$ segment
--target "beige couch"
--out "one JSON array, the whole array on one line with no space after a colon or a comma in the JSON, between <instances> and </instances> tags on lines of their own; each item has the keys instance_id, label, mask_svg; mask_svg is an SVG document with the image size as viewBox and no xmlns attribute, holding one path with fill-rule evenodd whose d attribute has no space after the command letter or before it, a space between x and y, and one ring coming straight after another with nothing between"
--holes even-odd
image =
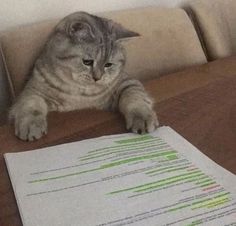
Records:
<instances>
[{"instance_id":1,"label":"beige couch","mask_svg":"<svg viewBox=\"0 0 236 226\"><path fill-rule=\"evenodd\" d=\"M2 114L6 114L8 108L11 102L11 97L12 95L10 93L9 81L7 77L6 69L4 59L3 53L0 44L0 115ZM1 123L1 116L0 118L0 125Z\"/></svg>"},{"instance_id":2,"label":"beige couch","mask_svg":"<svg viewBox=\"0 0 236 226\"><path fill-rule=\"evenodd\" d=\"M193 20L201 38L203 46L204 46L209 60L214 60L220 58L222 58L236 54L236 0L194 0L189 3L187 8L189 13Z\"/></svg>"},{"instance_id":3,"label":"beige couch","mask_svg":"<svg viewBox=\"0 0 236 226\"><path fill-rule=\"evenodd\" d=\"M103 13L102 16L111 18L129 28L140 33L141 37L130 40L125 43L128 55L127 60L126 71L133 77L143 80L155 78L174 72L179 71L192 66L206 63L207 59L201 43L202 37L199 37L191 20L183 9L175 8L170 8L151 7L147 8L134 9ZM0 100L3 104L0 108L0 125L1 123L1 111L5 110L12 100L19 94L23 87L35 60L50 33L58 20L54 20L26 26L18 27L10 31L3 32L0 36L0 40L2 47L2 56L0 63L3 62L0 67L3 69L2 74L4 78L2 85L4 89L0 87L0 96L4 97Z\"/></svg>"},{"instance_id":4,"label":"beige couch","mask_svg":"<svg viewBox=\"0 0 236 226\"><path fill-rule=\"evenodd\" d=\"M206 59L195 30L190 20L184 10L180 9L153 8L149 8L128 10L106 13L101 15L110 18L111 18L129 28L140 33L141 37L128 41L124 44L127 50L128 60L126 70L130 75L140 79L148 79L179 70L193 65L205 63ZM45 41L55 25L59 21L51 21L18 28L2 34L1 39L2 46L9 75L13 96L18 95L22 88L26 77Z\"/></svg>"}]
</instances>

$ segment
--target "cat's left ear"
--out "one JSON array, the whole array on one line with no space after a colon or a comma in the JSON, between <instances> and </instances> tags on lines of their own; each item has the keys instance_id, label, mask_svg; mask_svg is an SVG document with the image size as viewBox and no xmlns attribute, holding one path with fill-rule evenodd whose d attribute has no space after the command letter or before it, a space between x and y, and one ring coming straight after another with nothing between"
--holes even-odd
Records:
<instances>
[{"instance_id":1,"label":"cat's left ear","mask_svg":"<svg viewBox=\"0 0 236 226\"><path fill-rule=\"evenodd\" d=\"M89 23L82 21L74 21L70 24L68 33L69 33L71 37L75 38L76 40L83 41L91 42L92 41L95 39L95 36L92 29L91 25Z\"/></svg>"},{"instance_id":2,"label":"cat's left ear","mask_svg":"<svg viewBox=\"0 0 236 226\"><path fill-rule=\"evenodd\" d=\"M112 32L114 36L115 40L115 41L119 41L126 40L133 37L139 37L140 35L139 33L129 30L125 28L121 25L117 23L112 22Z\"/></svg>"}]
</instances>

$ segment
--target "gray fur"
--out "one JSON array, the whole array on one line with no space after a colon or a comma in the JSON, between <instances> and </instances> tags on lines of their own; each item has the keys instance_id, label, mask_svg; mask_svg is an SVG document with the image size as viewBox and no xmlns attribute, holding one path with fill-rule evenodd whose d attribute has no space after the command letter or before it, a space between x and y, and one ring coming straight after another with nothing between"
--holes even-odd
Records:
<instances>
[{"instance_id":1,"label":"gray fur","mask_svg":"<svg viewBox=\"0 0 236 226\"><path fill-rule=\"evenodd\" d=\"M105 109L106 110L117 109L123 114L126 120L127 128L136 133L152 132L158 125L156 114L152 109L152 101L145 91L141 83L137 80L129 79L123 71L125 60L125 53L120 42L124 39L137 36L138 34L124 28L120 25L110 20L91 15L84 12L77 12L64 18L56 27L45 46L41 54L36 61L30 78L21 94L17 99L10 112L10 118L14 119L16 136L23 140L30 140L39 139L42 135L47 133L47 114L51 111L69 111L87 108ZM93 65L90 64L93 59Z\"/></svg>"}]
</instances>

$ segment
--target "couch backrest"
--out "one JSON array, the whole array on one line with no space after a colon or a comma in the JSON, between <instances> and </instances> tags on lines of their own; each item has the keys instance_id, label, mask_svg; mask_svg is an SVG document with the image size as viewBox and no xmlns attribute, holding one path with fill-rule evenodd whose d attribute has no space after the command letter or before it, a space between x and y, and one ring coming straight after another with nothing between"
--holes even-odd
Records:
<instances>
[{"instance_id":1,"label":"couch backrest","mask_svg":"<svg viewBox=\"0 0 236 226\"><path fill-rule=\"evenodd\" d=\"M207 56L209 60L213 60L229 56L236 54L236 0L193 0L188 5L188 9L199 31L199 34L202 38L203 44L205 47Z\"/></svg>"},{"instance_id":2,"label":"couch backrest","mask_svg":"<svg viewBox=\"0 0 236 226\"><path fill-rule=\"evenodd\" d=\"M128 61L126 67L126 71L133 77L143 80L149 79L160 76L164 74L180 70L193 65L205 63L206 58L195 30L190 20L184 10L175 8L170 9L166 8L152 7L148 8L125 10L100 14L101 15L115 20L130 29L136 31L141 34L141 37L130 40L125 43L127 51L127 57ZM17 96L21 92L26 77L30 70L36 58L43 46L48 36L58 20L54 20L28 26L20 27L8 32L2 33L1 40L6 62L12 83L13 91Z\"/></svg>"}]
</instances>

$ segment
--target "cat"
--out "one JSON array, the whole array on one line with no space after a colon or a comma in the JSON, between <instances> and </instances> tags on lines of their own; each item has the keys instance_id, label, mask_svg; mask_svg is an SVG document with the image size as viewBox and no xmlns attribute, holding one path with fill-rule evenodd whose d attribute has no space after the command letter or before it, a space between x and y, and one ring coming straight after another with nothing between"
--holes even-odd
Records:
<instances>
[{"instance_id":1,"label":"cat","mask_svg":"<svg viewBox=\"0 0 236 226\"><path fill-rule=\"evenodd\" d=\"M107 110L118 110L124 115L126 122L126 128L132 132L141 134L154 131L159 125L156 114L153 109L153 101L146 92L142 84L137 80L129 78L124 71L124 67L126 60L124 48L122 46L122 41L126 39L139 36L139 34L125 28L121 25L111 20L93 15L85 12L77 12L67 16L58 23L47 41L40 55L36 60L30 77L23 90L10 110L9 117L14 120L15 131L15 135L22 140L29 141L41 138L47 131L47 114L51 111L61 111L59 112L78 110L88 108L93 108Z\"/></svg>"}]
</instances>

